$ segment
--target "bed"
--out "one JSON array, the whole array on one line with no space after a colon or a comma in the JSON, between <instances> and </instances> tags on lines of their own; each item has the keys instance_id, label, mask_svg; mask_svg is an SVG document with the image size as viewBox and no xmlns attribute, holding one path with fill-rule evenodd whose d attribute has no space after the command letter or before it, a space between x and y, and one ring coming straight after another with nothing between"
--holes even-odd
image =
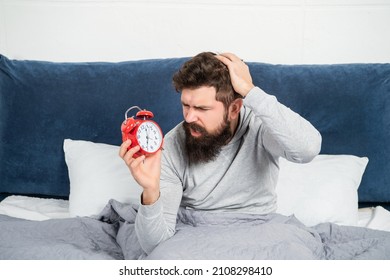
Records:
<instances>
[{"instance_id":1,"label":"bed","mask_svg":"<svg viewBox=\"0 0 390 280\"><path fill-rule=\"evenodd\" d=\"M310 121L321 132L323 140L321 152L311 163L295 164L280 159L280 173L277 187L278 211L269 215L259 216L242 213L212 213L183 209L179 210L177 232L174 237L158 246L152 254L146 255L138 243L134 228L141 189L131 177L118 155L118 147L121 141L120 128L126 109L134 105L154 111L155 119L166 133L182 119L179 96L172 87L171 76L187 58L155 59L114 63L104 62L66 63L11 59L0 54L0 259L390 259L390 154L388 142L390 131L390 64L288 65L277 65L255 62L248 62L255 83Z\"/></svg>"}]
</instances>

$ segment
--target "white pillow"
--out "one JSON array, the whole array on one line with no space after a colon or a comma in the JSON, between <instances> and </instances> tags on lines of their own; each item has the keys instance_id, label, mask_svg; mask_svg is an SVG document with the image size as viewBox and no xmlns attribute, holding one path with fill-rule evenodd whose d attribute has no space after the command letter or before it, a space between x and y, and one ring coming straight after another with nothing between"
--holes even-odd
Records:
<instances>
[{"instance_id":1,"label":"white pillow","mask_svg":"<svg viewBox=\"0 0 390 280\"><path fill-rule=\"evenodd\" d=\"M277 212L286 215L294 214L297 218L307 226L311 226L325 222L331 222L342 225L349 225L356 226L358 222L358 195L357 191L368 162L368 157L359 157L351 155L318 155L310 163L302 164L293 163L281 158L279 159L280 171L276 191L278 199L278 207Z\"/></svg>"},{"instance_id":2,"label":"white pillow","mask_svg":"<svg viewBox=\"0 0 390 280\"><path fill-rule=\"evenodd\" d=\"M119 156L119 147L111 145L78 140L64 139L64 146L65 160L68 168L70 183L69 210L71 217L78 216L89 216L99 214L111 198L124 203L139 203L142 189L133 178L129 170L123 161Z\"/></svg>"}]
</instances>

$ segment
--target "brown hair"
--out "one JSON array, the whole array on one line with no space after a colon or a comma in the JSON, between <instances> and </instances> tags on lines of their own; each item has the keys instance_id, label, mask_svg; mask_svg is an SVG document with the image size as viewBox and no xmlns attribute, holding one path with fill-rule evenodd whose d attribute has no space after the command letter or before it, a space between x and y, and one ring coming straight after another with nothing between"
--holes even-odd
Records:
<instances>
[{"instance_id":1,"label":"brown hair","mask_svg":"<svg viewBox=\"0 0 390 280\"><path fill-rule=\"evenodd\" d=\"M227 66L216 58L214 53L210 52L202 52L186 62L183 65L173 76L173 84L177 92L181 92L185 88L194 89L204 86L214 87L216 90L216 100L222 102L226 108L237 98L242 97L237 93L235 92L231 83L229 72Z\"/></svg>"}]
</instances>

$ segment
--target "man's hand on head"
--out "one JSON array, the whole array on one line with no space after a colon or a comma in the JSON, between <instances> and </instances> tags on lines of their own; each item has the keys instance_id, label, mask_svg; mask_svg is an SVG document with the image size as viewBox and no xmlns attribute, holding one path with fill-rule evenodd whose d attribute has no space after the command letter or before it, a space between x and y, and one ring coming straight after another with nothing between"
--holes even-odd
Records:
<instances>
[{"instance_id":1,"label":"man's hand on head","mask_svg":"<svg viewBox=\"0 0 390 280\"><path fill-rule=\"evenodd\" d=\"M230 53L222 53L216 55L217 60L218 59L228 67L230 76L231 78L231 82L235 91L244 97L249 93L249 91L255 87L252 81L252 78L250 73L249 68L244 61L234 54Z\"/></svg>"}]
</instances>

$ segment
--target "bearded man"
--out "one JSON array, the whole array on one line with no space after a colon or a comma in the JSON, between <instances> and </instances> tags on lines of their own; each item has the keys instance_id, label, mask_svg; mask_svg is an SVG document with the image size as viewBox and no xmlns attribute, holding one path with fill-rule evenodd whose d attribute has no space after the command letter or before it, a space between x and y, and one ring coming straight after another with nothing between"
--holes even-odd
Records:
<instances>
[{"instance_id":1,"label":"bearded man","mask_svg":"<svg viewBox=\"0 0 390 280\"><path fill-rule=\"evenodd\" d=\"M173 84L181 96L184 120L167 134L164 141L164 150L147 157L143 156L135 158L134 154L139 150L138 146L127 150L131 143L127 141L122 144L120 154L135 179L143 188L142 197L135 224L135 229L142 249L148 254L159 244L175 234L176 220L179 207L184 207L196 210L227 212L238 211L243 213L266 214L274 212L277 207L275 191L279 171L278 162L279 156L298 163L310 162L319 153L321 146L321 135L308 121L279 102L276 97L268 94L253 84L249 68L239 57L230 53L216 54L205 52L197 55L185 63L173 77Z\"/></svg>"}]
</instances>

